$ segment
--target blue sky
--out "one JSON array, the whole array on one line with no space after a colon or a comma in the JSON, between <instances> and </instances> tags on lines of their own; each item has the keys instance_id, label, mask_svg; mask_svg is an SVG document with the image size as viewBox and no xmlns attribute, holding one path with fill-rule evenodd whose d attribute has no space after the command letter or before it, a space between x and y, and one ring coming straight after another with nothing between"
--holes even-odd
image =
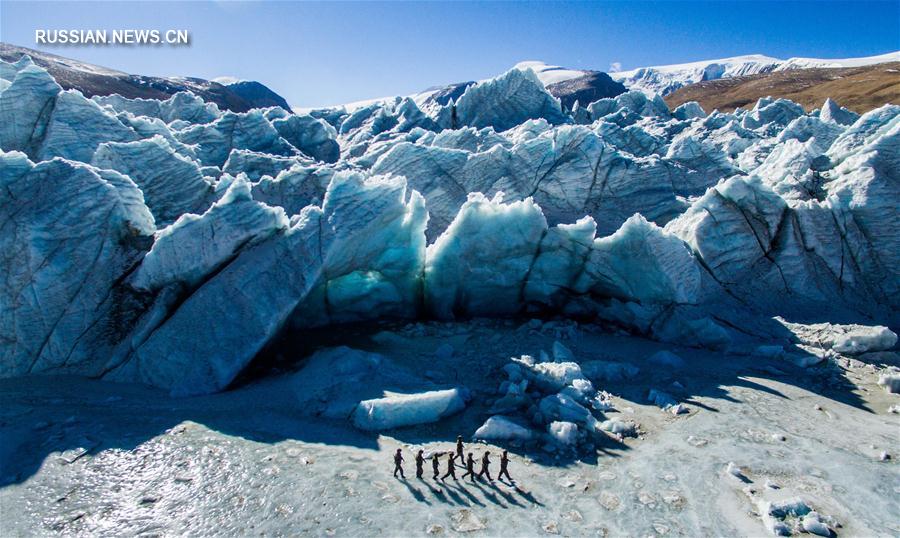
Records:
<instances>
[{"instance_id":1,"label":"blue sky","mask_svg":"<svg viewBox=\"0 0 900 538\"><path fill-rule=\"evenodd\" d=\"M406 2L328 3L296 2L63 2L31 3L0 0L0 40L34 48L34 29L188 29L192 35L191 47L43 46L45 51L134 73L210 78L226 75L263 81L295 106L329 105L382 96L410 94L432 85L491 77L524 60L539 60L568 67L606 70L615 62L623 69L755 53L779 57L799 56L833 58L875 55L900 49L900 2L737 2L620 2L542 3Z\"/></svg>"}]
</instances>

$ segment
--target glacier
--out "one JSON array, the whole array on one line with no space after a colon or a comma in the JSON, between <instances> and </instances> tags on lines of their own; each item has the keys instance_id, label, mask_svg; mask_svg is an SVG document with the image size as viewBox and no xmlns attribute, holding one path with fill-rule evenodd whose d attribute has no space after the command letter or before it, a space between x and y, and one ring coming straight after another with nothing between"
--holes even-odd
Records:
<instances>
[{"instance_id":1,"label":"glacier","mask_svg":"<svg viewBox=\"0 0 900 538\"><path fill-rule=\"evenodd\" d=\"M235 114L185 92L161 101L114 96L86 98L76 91L64 91L46 71L26 59L0 65L0 262L5 279L0 292L0 370L2 376L69 373L158 386L182 397L224 390L286 331L381 319L465 319L474 317L559 316L602 324L662 341L720 350L737 349L748 335L791 334L773 316L794 322L896 326L900 323L900 108L891 104L858 116L830 100L813 112L784 99L761 99L752 109L709 113L693 102L671 111L659 96L636 91L567 108L548 92L539 76L525 65L440 100L389 99L351 110L341 107L293 113L278 107ZM574 385L539 404L560 423L594 427ZM857 350L892 341L888 333L841 339L840 349ZM598 362L589 378L635 375ZM483 433L524 436L499 417ZM568 441L575 430L559 424L550 433Z\"/></svg>"}]
</instances>

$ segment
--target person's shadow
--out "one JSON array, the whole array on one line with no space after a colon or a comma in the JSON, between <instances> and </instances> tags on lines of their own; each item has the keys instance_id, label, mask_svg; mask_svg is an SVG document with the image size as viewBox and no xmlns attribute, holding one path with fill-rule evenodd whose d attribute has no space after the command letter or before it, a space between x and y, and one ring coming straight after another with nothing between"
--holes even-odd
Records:
<instances>
[{"instance_id":1,"label":"person's shadow","mask_svg":"<svg viewBox=\"0 0 900 538\"><path fill-rule=\"evenodd\" d=\"M508 508L504 503L500 501L495 492L495 491L499 492L499 490L493 484L489 485L494 491L491 491L487 490L477 479L474 483L477 489L479 489L487 500L503 508Z\"/></svg>"},{"instance_id":2,"label":"person's shadow","mask_svg":"<svg viewBox=\"0 0 900 538\"><path fill-rule=\"evenodd\" d=\"M432 496L433 496L440 502L446 504L453 504L453 502L447 498L445 494L443 489L434 487L423 478L418 478L428 489Z\"/></svg>"},{"instance_id":3,"label":"person's shadow","mask_svg":"<svg viewBox=\"0 0 900 538\"><path fill-rule=\"evenodd\" d=\"M509 504L519 507L523 507L523 505L512 495L506 491L498 487L492 483L491 487L495 489L499 495L503 497Z\"/></svg>"},{"instance_id":4,"label":"person's shadow","mask_svg":"<svg viewBox=\"0 0 900 538\"><path fill-rule=\"evenodd\" d=\"M543 507L545 505L537 500L530 491L526 491L522 489L519 486L515 485L513 486L515 491L523 498L534 505Z\"/></svg>"},{"instance_id":5,"label":"person's shadow","mask_svg":"<svg viewBox=\"0 0 900 538\"><path fill-rule=\"evenodd\" d=\"M404 477L399 480L410 492L416 501L424 503L429 506L432 504L424 495L421 490L410 484L408 480Z\"/></svg>"},{"instance_id":6,"label":"person's shadow","mask_svg":"<svg viewBox=\"0 0 900 538\"><path fill-rule=\"evenodd\" d=\"M451 485L446 483L449 492L450 487L454 488L464 495L471 503L483 507L487 507L484 503L471 493L463 486L457 482Z\"/></svg>"},{"instance_id":7,"label":"person's shadow","mask_svg":"<svg viewBox=\"0 0 900 538\"><path fill-rule=\"evenodd\" d=\"M441 491L446 492L447 496L451 498L455 504L461 505L470 506L470 503L465 500L448 485L444 484Z\"/></svg>"}]
</instances>

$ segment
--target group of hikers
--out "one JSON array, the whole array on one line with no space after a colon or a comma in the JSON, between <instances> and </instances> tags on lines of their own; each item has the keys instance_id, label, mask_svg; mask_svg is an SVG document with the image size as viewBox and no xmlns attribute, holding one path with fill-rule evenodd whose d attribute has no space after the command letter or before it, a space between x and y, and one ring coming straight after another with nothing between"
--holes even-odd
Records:
<instances>
[{"instance_id":1,"label":"group of hikers","mask_svg":"<svg viewBox=\"0 0 900 538\"><path fill-rule=\"evenodd\" d=\"M443 482L448 476L457 481L456 470L457 460L466 467L466 472L460 477L463 479L469 476L472 483L477 478L483 479L485 477L493 483L489 468L490 462L490 451L485 451L481 458L481 467L476 476L475 469L475 460L472 452L468 452L468 458L464 458L464 447L462 437L458 436L456 442L456 452L449 452L446 461L446 473L439 478ZM504 475L509 482L513 482L508 470L509 459L507 450L503 450L500 459L500 469L497 479L502 479ZM401 464L405 461L402 455L402 449L398 448L394 456L394 471L393 475L396 479L399 472L400 477L405 480L405 475ZM416 478L423 479L425 459L424 450L420 449L415 457L416 469ZM439 467L439 457L444 453L436 452L431 456L433 473L433 479L438 480L440 474Z\"/></svg>"}]
</instances>

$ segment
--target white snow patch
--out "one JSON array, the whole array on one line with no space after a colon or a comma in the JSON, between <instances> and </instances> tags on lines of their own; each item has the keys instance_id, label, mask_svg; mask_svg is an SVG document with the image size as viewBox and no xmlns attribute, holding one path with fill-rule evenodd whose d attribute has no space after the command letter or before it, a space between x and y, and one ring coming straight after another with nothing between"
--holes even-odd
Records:
<instances>
[{"instance_id":1,"label":"white snow patch","mask_svg":"<svg viewBox=\"0 0 900 538\"><path fill-rule=\"evenodd\" d=\"M231 76L221 76L211 79L212 82L215 82L226 86L245 81L244 80Z\"/></svg>"},{"instance_id":2,"label":"white snow patch","mask_svg":"<svg viewBox=\"0 0 900 538\"><path fill-rule=\"evenodd\" d=\"M568 69L559 66L549 65L540 61L523 61L515 65L514 68L522 70L530 69L535 72L538 78L545 87L549 85L574 79L584 76L587 72L578 70Z\"/></svg>"}]
</instances>

